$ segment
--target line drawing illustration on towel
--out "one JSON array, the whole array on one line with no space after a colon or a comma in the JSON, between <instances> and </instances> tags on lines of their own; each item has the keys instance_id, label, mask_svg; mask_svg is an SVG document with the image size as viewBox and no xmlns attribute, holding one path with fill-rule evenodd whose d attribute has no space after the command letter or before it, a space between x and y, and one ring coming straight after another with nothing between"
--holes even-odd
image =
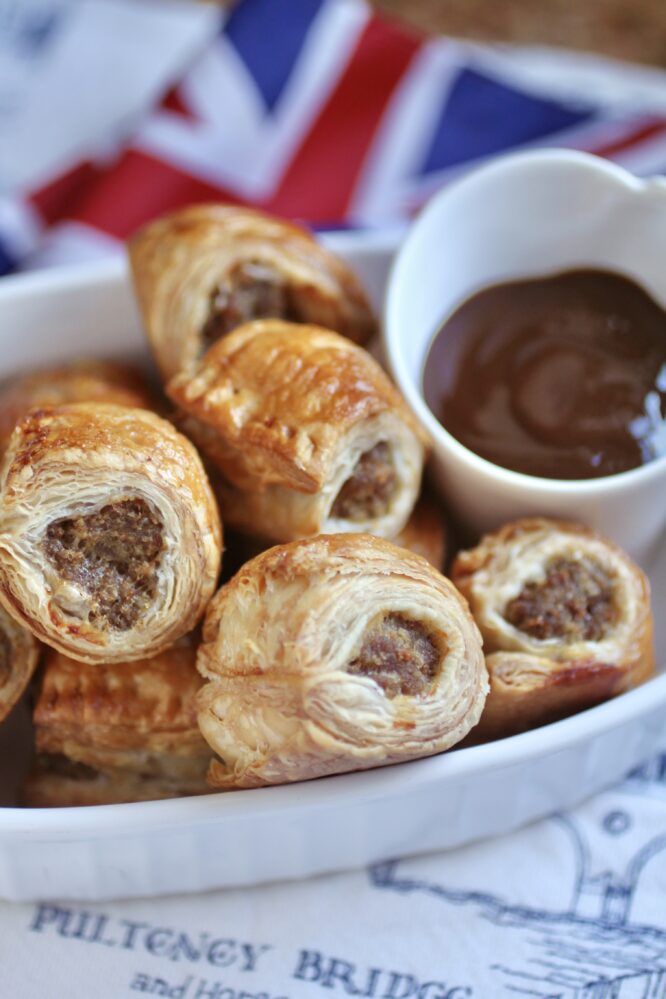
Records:
<instances>
[{"instance_id":1,"label":"line drawing illustration on towel","mask_svg":"<svg viewBox=\"0 0 666 999\"><path fill-rule=\"evenodd\" d=\"M501 952L511 956L501 961L490 959L487 970L500 996L528 996L537 999L666 999L666 905L661 905L655 921L654 883L666 884L666 830L662 821L666 798L666 751L633 772L620 784L572 812L556 814L540 823L540 832L549 828L562 853L553 860L571 875L557 899L541 908L506 899L493 890L445 885L411 875L420 859L391 861L374 865L368 870L372 886L406 896L424 894L450 906L473 906L477 917L492 924L496 935L508 934ZM526 876L534 881L534 868L526 864ZM515 871L505 882L520 880ZM540 902L545 888L539 884ZM562 904L568 891L570 902Z\"/></svg>"}]
</instances>

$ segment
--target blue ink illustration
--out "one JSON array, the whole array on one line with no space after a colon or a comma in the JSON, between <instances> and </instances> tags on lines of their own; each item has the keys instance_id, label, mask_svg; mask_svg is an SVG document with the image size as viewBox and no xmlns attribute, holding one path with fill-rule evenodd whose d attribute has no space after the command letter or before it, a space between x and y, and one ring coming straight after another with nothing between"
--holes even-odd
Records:
<instances>
[{"instance_id":1,"label":"blue ink illustration","mask_svg":"<svg viewBox=\"0 0 666 999\"><path fill-rule=\"evenodd\" d=\"M507 935L506 962L492 962L487 970L497 983L496 996L521 996L536 999L666 999L666 896L655 925L654 908L645 920L642 905L652 878L666 885L666 830L661 819L666 798L666 751L629 775L620 785L602 794L574 813L558 814L545 821L567 846L571 879L569 904L539 909L509 901L490 891L458 889L407 876L404 861L395 861L374 865L369 872L374 887L405 895L424 893L451 906L473 906L478 916Z\"/></svg>"}]
</instances>

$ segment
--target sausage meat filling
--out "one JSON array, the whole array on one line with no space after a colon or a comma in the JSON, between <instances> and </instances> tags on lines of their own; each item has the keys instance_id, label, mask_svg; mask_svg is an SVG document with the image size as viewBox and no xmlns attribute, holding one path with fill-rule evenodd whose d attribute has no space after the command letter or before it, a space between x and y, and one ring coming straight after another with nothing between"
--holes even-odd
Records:
<instances>
[{"instance_id":1,"label":"sausage meat filling","mask_svg":"<svg viewBox=\"0 0 666 999\"><path fill-rule=\"evenodd\" d=\"M507 621L519 630L539 640L559 639L569 641L599 641L604 638L615 618L612 581L602 567L588 559L577 561L560 557L547 565L545 579L541 582L532 582L525 585L519 595L507 604L504 615Z\"/></svg>"},{"instance_id":2,"label":"sausage meat filling","mask_svg":"<svg viewBox=\"0 0 666 999\"><path fill-rule=\"evenodd\" d=\"M62 578L76 584L90 595L89 619L92 624L122 631L133 627L154 598L157 587L157 571L164 546L162 522L142 499L134 498L108 504L97 513L54 521L47 529L44 547L46 556Z\"/></svg>"},{"instance_id":3,"label":"sausage meat filling","mask_svg":"<svg viewBox=\"0 0 666 999\"><path fill-rule=\"evenodd\" d=\"M436 677L442 656L441 650L423 624L409 619L398 613L390 613L371 625L366 632L358 656L350 662L347 671L352 674L370 677L381 686L387 697L391 699L398 695L418 696L427 692Z\"/></svg>"},{"instance_id":4,"label":"sausage meat filling","mask_svg":"<svg viewBox=\"0 0 666 999\"><path fill-rule=\"evenodd\" d=\"M261 263L246 261L236 265L212 293L208 317L202 330L203 350L207 350L213 343L243 323L258 319L274 318L298 322L301 318L294 305L289 287L280 274L269 266Z\"/></svg>"},{"instance_id":5,"label":"sausage meat filling","mask_svg":"<svg viewBox=\"0 0 666 999\"><path fill-rule=\"evenodd\" d=\"M390 448L386 442L379 442L373 448L361 455L351 476L346 480L336 498L331 510L331 516L352 521L361 521L382 516L386 511L397 486L397 477Z\"/></svg>"}]
</instances>

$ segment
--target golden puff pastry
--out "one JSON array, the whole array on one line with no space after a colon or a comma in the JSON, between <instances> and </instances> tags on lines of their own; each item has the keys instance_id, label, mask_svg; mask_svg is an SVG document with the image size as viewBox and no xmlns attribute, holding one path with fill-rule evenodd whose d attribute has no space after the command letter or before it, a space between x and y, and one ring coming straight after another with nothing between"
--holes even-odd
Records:
<instances>
[{"instance_id":1,"label":"golden puff pastry","mask_svg":"<svg viewBox=\"0 0 666 999\"><path fill-rule=\"evenodd\" d=\"M535 517L516 521L483 538L477 548L458 554L452 569L452 579L466 597L484 640L491 690L475 739L511 734L583 709L648 679L654 672L653 628L649 584L644 574L622 550L585 526Z\"/></svg>"},{"instance_id":2,"label":"golden puff pastry","mask_svg":"<svg viewBox=\"0 0 666 999\"><path fill-rule=\"evenodd\" d=\"M105 663L139 659L162 651L195 626L216 586L221 556L221 527L215 501L199 458L192 444L163 419L148 411L101 404L75 404L32 411L14 430L1 474L0 523L0 597L10 613L48 644L83 662Z\"/></svg>"},{"instance_id":3,"label":"golden puff pastry","mask_svg":"<svg viewBox=\"0 0 666 999\"><path fill-rule=\"evenodd\" d=\"M129 252L135 287L154 356L165 380L182 370L190 370L216 340L244 322L259 318L278 318L321 325L334 330L361 344L376 331L376 322L358 279L343 263L317 243L308 232L297 226L247 208L211 204L187 207L151 223L139 231L130 242Z\"/></svg>"},{"instance_id":4,"label":"golden puff pastry","mask_svg":"<svg viewBox=\"0 0 666 999\"><path fill-rule=\"evenodd\" d=\"M82 402L103 402L132 407L152 409L156 408L155 398L141 372L129 365L110 361L90 360L82 360L37 371L7 379L0 387L0 455L5 452L14 427L32 408Z\"/></svg>"},{"instance_id":5,"label":"golden puff pastry","mask_svg":"<svg viewBox=\"0 0 666 999\"><path fill-rule=\"evenodd\" d=\"M300 780L397 762L440 752L460 741L478 720L487 691L487 678L479 634L465 603L454 586L421 557L370 535L345 534L319 537L272 548L250 562L213 599L207 613L196 665L208 682L199 695L201 733L221 759L212 761L208 779L213 787L238 788Z\"/></svg>"},{"instance_id":6,"label":"golden puff pastry","mask_svg":"<svg viewBox=\"0 0 666 999\"><path fill-rule=\"evenodd\" d=\"M425 447L421 433L405 404L381 368L364 350L331 331L267 319L246 324L212 346L193 374L180 374L166 386L170 398L189 415L179 423L221 473L216 489L225 521L244 532L286 542L319 533L367 532L390 538L403 530L419 494Z\"/></svg>"},{"instance_id":7,"label":"golden puff pastry","mask_svg":"<svg viewBox=\"0 0 666 999\"><path fill-rule=\"evenodd\" d=\"M0 605L0 723L5 719L26 689L38 663L40 654L40 645L31 632L20 626Z\"/></svg>"},{"instance_id":8,"label":"golden puff pastry","mask_svg":"<svg viewBox=\"0 0 666 999\"><path fill-rule=\"evenodd\" d=\"M47 652L40 692L34 712L38 763L24 791L25 803L58 805L140 800L206 792L205 774L211 754L197 727L195 699L202 682L195 666L196 645L189 635L165 652L141 661L93 665L81 663L51 649Z\"/></svg>"},{"instance_id":9,"label":"golden puff pastry","mask_svg":"<svg viewBox=\"0 0 666 999\"><path fill-rule=\"evenodd\" d=\"M446 529L442 512L436 502L424 496L420 498L413 510L408 522L400 533L392 539L397 546L406 548L422 556L441 572L443 572L447 556L447 542Z\"/></svg>"}]
</instances>

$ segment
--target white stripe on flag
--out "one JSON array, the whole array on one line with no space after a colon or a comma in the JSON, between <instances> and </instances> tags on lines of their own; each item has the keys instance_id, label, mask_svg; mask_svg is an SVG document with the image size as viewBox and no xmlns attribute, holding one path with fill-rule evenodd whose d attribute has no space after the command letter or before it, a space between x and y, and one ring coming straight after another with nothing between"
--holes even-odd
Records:
<instances>
[{"instance_id":1,"label":"white stripe on flag","mask_svg":"<svg viewBox=\"0 0 666 999\"><path fill-rule=\"evenodd\" d=\"M405 183L420 167L432 141L434 132L453 81L462 67L459 49L455 42L435 41L424 45L405 74L384 114L381 124L366 160L350 206L350 215L355 223L371 225L395 221L403 217L399 193Z\"/></svg>"},{"instance_id":2,"label":"white stripe on flag","mask_svg":"<svg viewBox=\"0 0 666 999\"><path fill-rule=\"evenodd\" d=\"M0 199L0 237L3 243L11 257L20 260L35 249L39 242L42 231L42 225L38 215L29 203L18 198L4 197Z\"/></svg>"},{"instance_id":3,"label":"white stripe on flag","mask_svg":"<svg viewBox=\"0 0 666 999\"><path fill-rule=\"evenodd\" d=\"M124 256L125 250L123 242L83 223L75 222L62 222L48 230L38 248L21 262L21 270L45 268Z\"/></svg>"},{"instance_id":4,"label":"white stripe on flag","mask_svg":"<svg viewBox=\"0 0 666 999\"><path fill-rule=\"evenodd\" d=\"M547 99L598 106L605 111L609 109L626 113L666 113L666 72L662 69L623 62L599 55L546 47L494 46L466 43L469 62L502 77L508 84L527 89Z\"/></svg>"},{"instance_id":5,"label":"white stripe on flag","mask_svg":"<svg viewBox=\"0 0 666 999\"><path fill-rule=\"evenodd\" d=\"M567 148L593 152L607 145L621 140L635 131L638 123L636 119L608 120L585 122L517 146L507 148L506 153L510 153L518 149L523 150L546 148ZM419 177L406 177L402 189L393 191L394 204L405 214L413 214L429 197L446 184L479 165L490 157L483 157ZM619 163L624 161L619 157L609 157Z\"/></svg>"}]
</instances>

